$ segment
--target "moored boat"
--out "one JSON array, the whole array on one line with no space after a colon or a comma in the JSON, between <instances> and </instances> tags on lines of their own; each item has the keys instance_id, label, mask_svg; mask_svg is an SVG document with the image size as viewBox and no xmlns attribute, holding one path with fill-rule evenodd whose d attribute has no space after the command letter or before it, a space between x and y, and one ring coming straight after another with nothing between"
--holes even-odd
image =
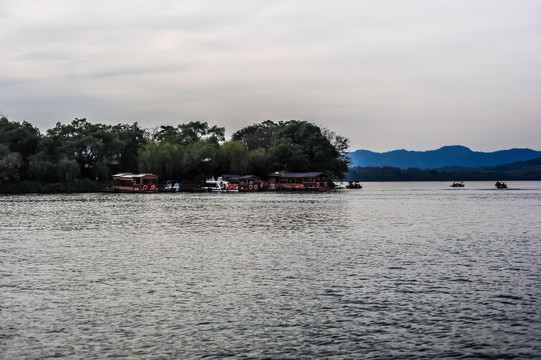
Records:
<instances>
[{"instance_id":1,"label":"moored boat","mask_svg":"<svg viewBox=\"0 0 541 360\"><path fill-rule=\"evenodd\" d=\"M332 183L324 173L318 172L296 173L276 172L268 175L269 180L268 185L268 190L287 191L305 191L309 190L314 191L328 191L332 190Z\"/></svg>"},{"instance_id":2,"label":"moored boat","mask_svg":"<svg viewBox=\"0 0 541 360\"><path fill-rule=\"evenodd\" d=\"M464 183L462 182L453 182L453 184L449 186L452 187L464 187Z\"/></svg>"},{"instance_id":3,"label":"moored boat","mask_svg":"<svg viewBox=\"0 0 541 360\"><path fill-rule=\"evenodd\" d=\"M335 190L341 190L346 189L346 185L342 182L333 182L333 186Z\"/></svg>"},{"instance_id":4,"label":"moored boat","mask_svg":"<svg viewBox=\"0 0 541 360\"><path fill-rule=\"evenodd\" d=\"M228 174L226 175L222 175L222 178L227 181L236 189L241 192L255 192L259 191L266 190L268 186L266 182L262 180L257 176L253 175L242 175L244 176L236 175L232 175Z\"/></svg>"},{"instance_id":5,"label":"moored boat","mask_svg":"<svg viewBox=\"0 0 541 360\"><path fill-rule=\"evenodd\" d=\"M219 176L217 180L215 180L213 176L212 178L206 179L204 183L201 188L206 191L231 192L238 192L238 185L230 183L230 182L220 177Z\"/></svg>"},{"instance_id":6,"label":"moored boat","mask_svg":"<svg viewBox=\"0 0 541 360\"><path fill-rule=\"evenodd\" d=\"M180 190L180 182L177 180L168 180L165 185L160 191L167 192L179 192Z\"/></svg>"},{"instance_id":7,"label":"moored boat","mask_svg":"<svg viewBox=\"0 0 541 360\"><path fill-rule=\"evenodd\" d=\"M347 189L362 189L362 186L359 181L349 181L349 182L346 186Z\"/></svg>"},{"instance_id":8,"label":"moored boat","mask_svg":"<svg viewBox=\"0 0 541 360\"><path fill-rule=\"evenodd\" d=\"M113 175L113 191L116 192L139 193L151 193L158 192L158 176L149 173L141 174L124 173L121 173Z\"/></svg>"}]
</instances>

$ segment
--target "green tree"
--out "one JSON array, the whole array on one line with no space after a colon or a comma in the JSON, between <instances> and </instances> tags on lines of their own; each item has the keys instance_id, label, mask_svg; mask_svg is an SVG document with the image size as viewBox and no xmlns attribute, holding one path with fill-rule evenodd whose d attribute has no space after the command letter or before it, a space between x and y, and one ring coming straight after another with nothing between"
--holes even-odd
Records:
<instances>
[{"instance_id":1,"label":"green tree","mask_svg":"<svg viewBox=\"0 0 541 360\"><path fill-rule=\"evenodd\" d=\"M317 168L312 166L306 153L305 153L302 145L294 143L291 139L287 138L275 137L273 144L269 151L269 163L272 169L293 172L306 172Z\"/></svg>"},{"instance_id":2,"label":"green tree","mask_svg":"<svg viewBox=\"0 0 541 360\"><path fill-rule=\"evenodd\" d=\"M113 161L121 157L123 147L123 143L120 139L118 133L115 133L110 125L98 124L93 124L84 119L74 119L71 124L65 125L57 123L55 127L47 131L47 136L51 138L59 147L59 153L71 160L75 160L79 164L81 176L93 179L96 178L108 178L110 172L104 166L105 159L109 165Z\"/></svg>"},{"instance_id":3,"label":"green tree","mask_svg":"<svg viewBox=\"0 0 541 360\"><path fill-rule=\"evenodd\" d=\"M215 139L209 139L196 142L186 147L186 155L185 170L186 178L196 182L200 182L205 178L216 174L217 170L219 170L219 164L220 160L219 153L219 145Z\"/></svg>"},{"instance_id":4,"label":"green tree","mask_svg":"<svg viewBox=\"0 0 541 360\"><path fill-rule=\"evenodd\" d=\"M181 134L180 143L182 145L188 145L196 143L205 140L209 140L218 143L225 140L225 128L221 127L215 126L210 127L207 122L192 121L188 123L178 125Z\"/></svg>"},{"instance_id":5,"label":"green tree","mask_svg":"<svg viewBox=\"0 0 541 360\"><path fill-rule=\"evenodd\" d=\"M65 173L59 170L60 163L65 160L69 160L67 155L63 153L60 145L48 136L42 137L38 146L40 150L37 154L31 156L29 162L29 177L33 180L43 182L62 182L66 181ZM77 172L72 172L76 177L80 177L80 168ZM72 162L78 166L78 164L74 161Z\"/></svg>"},{"instance_id":6,"label":"green tree","mask_svg":"<svg viewBox=\"0 0 541 360\"><path fill-rule=\"evenodd\" d=\"M244 144L238 141L230 141L221 145L219 151L220 157L222 161L222 167L226 173L232 174L236 174L245 175L249 164L249 160L248 151Z\"/></svg>"},{"instance_id":7,"label":"green tree","mask_svg":"<svg viewBox=\"0 0 541 360\"><path fill-rule=\"evenodd\" d=\"M350 142L345 138L341 138L341 140L334 145L318 126L304 121L292 120L281 124L280 128L273 136L272 145L269 152L270 157L270 161L276 168L295 172L316 171L326 172L330 177L343 178L348 169L349 161L339 150L345 150L344 147Z\"/></svg>"},{"instance_id":8,"label":"green tree","mask_svg":"<svg viewBox=\"0 0 541 360\"><path fill-rule=\"evenodd\" d=\"M162 126L153 134L153 139L158 142L167 142L183 146L187 146L203 140L212 140L218 142L225 141L225 128L216 126L210 127L207 122L192 121L192 122L180 124L176 127L168 126Z\"/></svg>"},{"instance_id":9,"label":"green tree","mask_svg":"<svg viewBox=\"0 0 541 360\"><path fill-rule=\"evenodd\" d=\"M184 176L182 167L183 163L183 155L178 145L167 142L158 144L151 142L146 145L139 153L139 169L144 173L152 173L158 176L161 180L174 179L178 179Z\"/></svg>"},{"instance_id":10,"label":"green tree","mask_svg":"<svg viewBox=\"0 0 541 360\"><path fill-rule=\"evenodd\" d=\"M347 173L350 159L343 153L349 146L349 140L328 129L319 127L309 122L294 120L277 123L267 120L259 124L250 125L232 134L232 140L242 142L250 152L248 168L264 177L269 171L282 170L294 172L321 171L332 177L341 178ZM251 153L261 148L263 152Z\"/></svg>"},{"instance_id":11,"label":"green tree","mask_svg":"<svg viewBox=\"0 0 541 360\"><path fill-rule=\"evenodd\" d=\"M262 178L266 178L267 174L272 170L269 167L269 161L266 150L263 148L259 148L251 151L249 153L248 169L246 173L251 174L258 176Z\"/></svg>"},{"instance_id":12,"label":"green tree","mask_svg":"<svg viewBox=\"0 0 541 360\"><path fill-rule=\"evenodd\" d=\"M321 130L322 135L326 137L336 150L341 153L345 152L349 147L350 143L349 139L341 135L336 134L336 132L324 127L322 127Z\"/></svg>"},{"instance_id":13,"label":"green tree","mask_svg":"<svg viewBox=\"0 0 541 360\"><path fill-rule=\"evenodd\" d=\"M138 123L134 122L132 125L126 124L119 124L112 127L112 132L117 135L121 144L119 149L119 153L115 155L111 161L111 167L115 173L118 172L127 172L138 173L139 171L138 167L139 163L138 155L140 150L143 149L147 142L147 131L139 127Z\"/></svg>"},{"instance_id":14,"label":"green tree","mask_svg":"<svg viewBox=\"0 0 541 360\"><path fill-rule=\"evenodd\" d=\"M22 158L20 154L15 152L10 151L9 147L5 144L0 144L0 183L6 183L10 181L14 181L18 182L20 180L19 171L22 165Z\"/></svg>"},{"instance_id":15,"label":"green tree","mask_svg":"<svg viewBox=\"0 0 541 360\"><path fill-rule=\"evenodd\" d=\"M30 158L29 169L29 173L32 180L46 182L55 182L59 181L57 168L58 160L51 160L51 157L46 154L47 153L43 151L35 155Z\"/></svg>"},{"instance_id":16,"label":"green tree","mask_svg":"<svg viewBox=\"0 0 541 360\"><path fill-rule=\"evenodd\" d=\"M58 163L57 170L57 175L59 179L66 182L68 192L71 192L72 188L72 184L75 179L79 177L79 167L76 161L67 159L63 159Z\"/></svg>"},{"instance_id":17,"label":"green tree","mask_svg":"<svg viewBox=\"0 0 541 360\"><path fill-rule=\"evenodd\" d=\"M269 150L272 145L272 141L274 134L283 126L283 122L278 124L270 120L267 120L259 124L250 125L239 130L232 135L232 140L242 142L246 147L250 151L262 148Z\"/></svg>"},{"instance_id":18,"label":"green tree","mask_svg":"<svg viewBox=\"0 0 541 360\"><path fill-rule=\"evenodd\" d=\"M38 129L34 127L29 123L25 121L21 124L17 122L9 121L4 115L0 115L0 144L6 145L10 152L17 154L17 161L18 165L17 170L18 174L16 178L23 180L28 178L29 174L28 172L30 157L38 152L38 145L41 139L41 135ZM10 159L10 163L14 164ZM15 159L10 156L9 158Z\"/></svg>"}]
</instances>

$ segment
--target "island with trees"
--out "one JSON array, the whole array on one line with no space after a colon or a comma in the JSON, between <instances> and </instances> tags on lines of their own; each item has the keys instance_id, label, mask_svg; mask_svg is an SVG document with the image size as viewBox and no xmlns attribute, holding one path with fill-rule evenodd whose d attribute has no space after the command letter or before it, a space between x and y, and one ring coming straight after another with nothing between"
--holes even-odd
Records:
<instances>
[{"instance_id":1,"label":"island with trees","mask_svg":"<svg viewBox=\"0 0 541 360\"><path fill-rule=\"evenodd\" d=\"M300 172L317 171L323 172L331 179L343 179L348 172L349 158L345 152L349 146L349 140L330 130L305 121L294 120L275 122L269 120L243 128L233 134L230 140L225 140L225 128L210 125L206 122L194 121L173 126L160 126L151 130L143 128L137 123L112 125L90 122L86 119L75 119L69 124L58 123L43 134L30 123L10 121L6 116L0 116L0 192L8 193L49 192L76 192L99 191L111 183L113 174L122 172L143 173L154 173L162 180L175 179L192 183L201 183L205 177L222 174L251 174L264 178L270 173L276 171Z\"/></svg>"},{"instance_id":2,"label":"island with trees","mask_svg":"<svg viewBox=\"0 0 541 360\"><path fill-rule=\"evenodd\" d=\"M162 183L173 178L189 184L201 184L205 178L223 174L254 175L264 179L276 171L293 172L322 172L331 180L372 181L467 181L490 180L541 180L541 158L527 161L482 168L449 167L437 169L400 168L388 166L351 167L351 160L347 151L350 140L326 128L304 121L295 120L274 122L269 120L247 126L233 133L228 141L225 137L225 128L210 125L206 122L193 121L172 126L164 125L151 129L142 128L138 123L113 125L90 122L86 119L75 119L68 124L58 123L43 134L34 126L25 120L21 123L9 120L6 116L0 115L0 193L16 193L91 192L100 191L111 185L113 173L152 173L157 175Z\"/></svg>"}]
</instances>

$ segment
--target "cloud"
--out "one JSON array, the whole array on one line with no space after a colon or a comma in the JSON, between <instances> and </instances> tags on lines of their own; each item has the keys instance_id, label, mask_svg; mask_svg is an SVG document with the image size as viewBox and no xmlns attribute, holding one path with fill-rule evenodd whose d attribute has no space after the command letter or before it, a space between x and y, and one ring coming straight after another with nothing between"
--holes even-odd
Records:
<instances>
[{"instance_id":1,"label":"cloud","mask_svg":"<svg viewBox=\"0 0 541 360\"><path fill-rule=\"evenodd\" d=\"M541 87L541 71L538 65L541 55L541 27L538 20L541 4L535 1L522 1L519 5L501 1L348 1L228 1L98 1L82 4L78 2L21 0L16 2L0 1L0 21L4 30L1 35L0 110L14 120L27 120L45 130L57 121L68 122L76 115L97 122L137 122L148 127L194 120L208 121L226 127L229 134L244 126L270 118L274 120L302 119L323 125L349 137L354 147L385 151L400 148L423 150L448 144L463 144L477 150L494 150L504 147L539 147L539 142L530 135L541 130L539 123ZM511 120L515 127L511 137L508 128Z\"/></svg>"}]
</instances>

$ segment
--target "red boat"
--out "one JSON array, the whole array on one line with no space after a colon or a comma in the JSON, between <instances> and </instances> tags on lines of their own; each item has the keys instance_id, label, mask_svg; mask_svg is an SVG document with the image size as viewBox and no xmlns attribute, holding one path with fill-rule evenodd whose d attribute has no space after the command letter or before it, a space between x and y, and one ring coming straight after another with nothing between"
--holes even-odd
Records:
<instances>
[{"instance_id":1,"label":"red boat","mask_svg":"<svg viewBox=\"0 0 541 360\"><path fill-rule=\"evenodd\" d=\"M113 175L113 191L117 192L140 193L149 193L158 192L158 177L153 174L140 174L122 173Z\"/></svg>"},{"instance_id":2,"label":"red boat","mask_svg":"<svg viewBox=\"0 0 541 360\"><path fill-rule=\"evenodd\" d=\"M228 175L222 175L223 179L230 183L237 189L241 192L252 192L266 190L267 188L266 182L262 181L258 176L252 175L245 175L243 176L226 174Z\"/></svg>"},{"instance_id":3,"label":"red boat","mask_svg":"<svg viewBox=\"0 0 541 360\"><path fill-rule=\"evenodd\" d=\"M315 191L328 191L332 190L332 182L328 180L327 176L320 172L292 173L286 173L276 172L268 175L268 179L269 190L300 191L312 190Z\"/></svg>"}]
</instances>

